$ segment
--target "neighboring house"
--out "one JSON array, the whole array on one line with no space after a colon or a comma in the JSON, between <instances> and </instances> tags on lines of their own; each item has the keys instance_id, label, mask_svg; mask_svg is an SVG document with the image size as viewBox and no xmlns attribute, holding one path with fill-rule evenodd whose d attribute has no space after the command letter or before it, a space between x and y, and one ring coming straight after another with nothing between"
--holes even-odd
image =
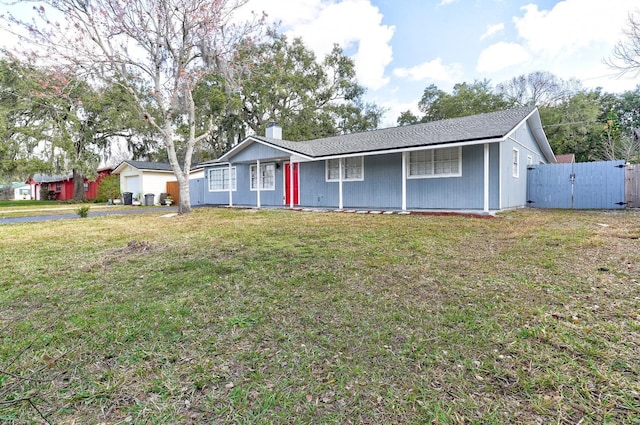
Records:
<instances>
[{"instance_id":1,"label":"neighboring house","mask_svg":"<svg viewBox=\"0 0 640 425\"><path fill-rule=\"evenodd\" d=\"M143 201L146 194L154 194L154 199L155 203L159 203L161 194L169 192L167 188L167 183L175 182L176 178L169 163L161 163L157 162L125 160L118 165L113 171L113 174L120 174L120 187L122 193L128 192L132 193L134 198L137 198ZM190 178L199 178L203 177L203 168L200 166L194 166L191 171ZM171 193L177 202L178 194Z\"/></svg>"},{"instance_id":2,"label":"neighboring house","mask_svg":"<svg viewBox=\"0 0 640 425\"><path fill-rule=\"evenodd\" d=\"M561 154L556 156L557 163L575 163L575 154Z\"/></svg>"},{"instance_id":3,"label":"neighboring house","mask_svg":"<svg viewBox=\"0 0 640 425\"><path fill-rule=\"evenodd\" d=\"M32 190L29 184L20 182L14 182L11 186L13 193L13 200L32 200Z\"/></svg>"},{"instance_id":4,"label":"neighboring house","mask_svg":"<svg viewBox=\"0 0 640 425\"><path fill-rule=\"evenodd\" d=\"M473 210L486 212L526 206L527 165L556 161L543 129L537 107L528 107L433 122L344 135L300 142L281 140L282 129L272 124L267 129L268 137L250 136L213 162L205 163L205 178L191 184L192 205L196 195L201 195L203 205L278 206L343 209L428 210Z\"/></svg>"},{"instance_id":5,"label":"neighboring house","mask_svg":"<svg viewBox=\"0 0 640 425\"><path fill-rule=\"evenodd\" d=\"M59 200L64 201L73 199L74 184L73 183L73 175L50 175L36 174L30 178L25 182L30 186L31 192L36 200ZM101 179L111 174L113 168L107 167L98 170L96 179L92 180L84 177L84 189L86 198L92 200L96 198Z\"/></svg>"}]
</instances>

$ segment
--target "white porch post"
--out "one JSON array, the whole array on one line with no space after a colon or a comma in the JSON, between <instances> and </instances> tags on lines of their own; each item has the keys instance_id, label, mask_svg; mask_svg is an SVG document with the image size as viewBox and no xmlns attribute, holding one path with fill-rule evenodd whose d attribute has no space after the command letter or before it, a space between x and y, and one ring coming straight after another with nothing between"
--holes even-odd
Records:
<instances>
[{"instance_id":1,"label":"white porch post","mask_svg":"<svg viewBox=\"0 0 640 425\"><path fill-rule=\"evenodd\" d=\"M407 157L408 153L403 151L402 156L402 211L406 211L407 207L407 180Z\"/></svg>"},{"instance_id":2,"label":"white porch post","mask_svg":"<svg viewBox=\"0 0 640 425\"><path fill-rule=\"evenodd\" d=\"M232 166L230 162L228 167L229 177L229 207L232 207L233 205L232 195L233 189L233 183Z\"/></svg>"},{"instance_id":3,"label":"white porch post","mask_svg":"<svg viewBox=\"0 0 640 425\"><path fill-rule=\"evenodd\" d=\"M484 147L484 212L489 213L489 144L485 142Z\"/></svg>"},{"instance_id":4,"label":"white porch post","mask_svg":"<svg viewBox=\"0 0 640 425\"><path fill-rule=\"evenodd\" d=\"M343 158L339 158L339 209L343 209Z\"/></svg>"},{"instance_id":5,"label":"white porch post","mask_svg":"<svg viewBox=\"0 0 640 425\"><path fill-rule=\"evenodd\" d=\"M290 204L290 208L293 209L294 205L294 166L292 157L290 157L289 168L289 188Z\"/></svg>"},{"instance_id":6,"label":"white porch post","mask_svg":"<svg viewBox=\"0 0 640 425\"><path fill-rule=\"evenodd\" d=\"M261 208L261 192L260 194L261 186L261 175L260 162L261 161L257 160L256 173L257 200L257 208Z\"/></svg>"}]
</instances>

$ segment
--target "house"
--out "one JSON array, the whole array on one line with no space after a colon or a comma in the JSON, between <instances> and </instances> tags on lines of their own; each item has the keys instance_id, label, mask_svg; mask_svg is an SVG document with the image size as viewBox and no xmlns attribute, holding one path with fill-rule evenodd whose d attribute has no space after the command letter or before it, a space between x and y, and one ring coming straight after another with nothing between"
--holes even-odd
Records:
<instances>
[{"instance_id":1,"label":"house","mask_svg":"<svg viewBox=\"0 0 640 425\"><path fill-rule=\"evenodd\" d=\"M53 175L35 174L25 182L29 185L34 199L39 200L57 200L64 201L73 199L74 191L73 174L61 175ZM111 174L112 167L106 167L97 170L97 177L92 180L84 177L84 189L86 198L93 201L97 196L98 189L101 179Z\"/></svg>"},{"instance_id":2,"label":"house","mask_svg":"<svg viewBox=\"0 0 640 425\"><path fill-rule=\"evenodd\" d=\"M527 164L551 163L556 161L543 129L537 107L527 107L465 117L298 142L282 140L280 127L271 124L267 129L267 136L249 136L217 160L205 164L205 178L192 183L192 204L258 206L278 206L342 209L352 209L480 211L487 212L526 206Z\"/></svg>"},{"instance_id":3,"label":"house","mask_svg":"<svg viewBox=\"0 0 640 425\"><path fill-rule=\"evenodd\" d=\"M575 163L575 154L561 154L556 156L556 159L557 163Z\"/></svg>"},{"instance_id":4,"label":"house","mask_svg":"<svg viewBox=\"0 0 640 425\"><path fill-rule=\"evenodd\" d=\"M32 191L30 185L26 183L19 182L15 182L11 184L11 188L13 192L13 200L32 200Z\"/></svg>"},{"instance_id":5,"label":"house","mask_svg":"<svg viewBox=\"0 0 640 425\"><path fill-rule=\"evenodd\" d=\"M177 203L179 196L179 189L171 190L166 187L177 180L176 179L170 164L157 162L124 160L113 170L113 174L120 174L120 187L122 193L129 192L135 198L142 200L145 194L154 194L154 198L155 202L160 202L160 197L162 193L170 193ZM190 177L195 178L203 177L203 167L199 166L192 167ZM175 186L177 189L177 181Z\"/></svg>"}]
</instances>

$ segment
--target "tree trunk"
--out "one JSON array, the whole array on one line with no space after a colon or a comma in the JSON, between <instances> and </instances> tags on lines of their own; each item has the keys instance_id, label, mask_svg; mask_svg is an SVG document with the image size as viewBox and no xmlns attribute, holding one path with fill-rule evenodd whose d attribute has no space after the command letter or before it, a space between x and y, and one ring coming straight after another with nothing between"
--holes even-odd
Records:
<instances>
[{"instance_id":1,"label":"tree trunk","mask_svg":"<svg viewBox=\"0 0 640 425\"><path fill-rule=\"evenodd\" d=\"M75 201L79 201L83 202L87 201L86 194L84 188L84 176L77 170L73 168L73 185L74 189L73 200Z\"/></svg>"},{"instance_id":2,"label":"tree trunk","mask_svg":"<svg viewBox=\"0 0 640 425\"><path fill-rule=\"evenodd\" d=\"M190 201L189 186L189 180L187 175L187 179L179 179L180 198L179 202L178 209L179 214L190 213L192 209Z\"/></svg>"}]
</instances>

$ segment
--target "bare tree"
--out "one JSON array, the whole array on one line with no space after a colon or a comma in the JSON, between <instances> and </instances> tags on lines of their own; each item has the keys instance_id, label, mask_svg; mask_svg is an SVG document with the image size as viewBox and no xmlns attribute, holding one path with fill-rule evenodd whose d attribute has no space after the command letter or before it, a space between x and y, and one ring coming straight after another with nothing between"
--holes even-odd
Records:
<instances>
[{"instance_id":1,"label":"bare tree","mask_svg":"<svg viewBox=\"0 0 640 425\"><path fill-rule=\"evenodd\" d=\"M628 25L624 31L626 39L618 42L615 47L610 58L605 59L605 63L617 71L621 74L630 73L637 75L640 73L640 11L629 15L628 20Z\"/></svg>"},{"instance_id":2,"label":"bare tree","mask_svg":"<svg viewBox=\"0 0 640 425\"><path fill-rule=\"evenodd\" d=\"M571 95L576 93L580 88L580 83L575 80L564 81L553 74L545 71L537 71L526 75L520 75L498 85L496 90L502 94L509 100L518 106L526 106L533 105L541 107L545 107L554 106Z\"/></svg>"},{"instance_id":3,"label":"bare tree","mask_svg":"<svg viewBox=\"0 0 640 425\"><path fill-rule=\"evenodd\" d=\"M257 18L241 23L234 21L233 15L248 0L136 0L124 1L102 0L43 0L34 2L34 20L23 20L7 15L4 20L10 28L23 28L22 37L38 47L30 50L37 61L47 59L69 66L75 73L85 72L97 81L122 84L131 94L141 115L160 136L180 188L179 212L184 213L191 211L189 196L189 174L193 152L199 142L213 131L213 119L208 125L198 126L193 91L198 82L208 72L223 74L232 89L239 65L232 60L238 44L259 36L264 19ZM188 134L181 138L176 135L176 127L180 125L188 126ZM183 158L178 158L177 151L183 152ZM175 144L184 144L179 151Z\"/></svg>"}]
</instances>

